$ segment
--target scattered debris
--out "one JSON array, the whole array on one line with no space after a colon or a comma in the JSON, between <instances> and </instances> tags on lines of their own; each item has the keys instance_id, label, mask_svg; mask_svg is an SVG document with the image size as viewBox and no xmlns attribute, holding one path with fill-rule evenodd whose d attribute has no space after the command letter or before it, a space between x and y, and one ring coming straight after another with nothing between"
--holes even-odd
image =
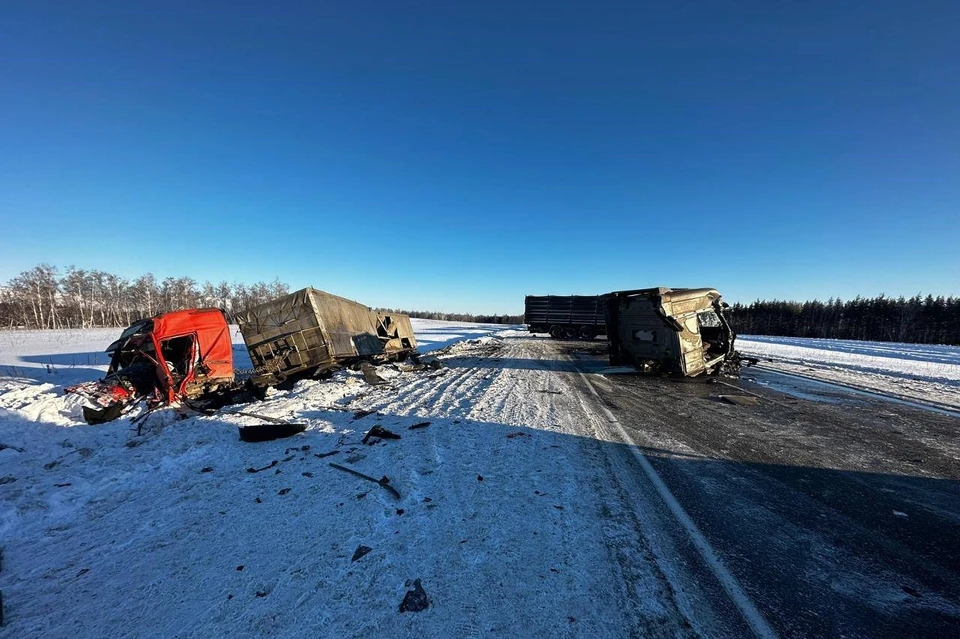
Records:
<instances>
[{"instance_id":1,"label":"scattered debris","mask_svg":"<svg viewBox=\"0 0 960 639\"><path fill-rule=\"evenodd\" d=\"M79 571L78 572L76 576L78 578L83 575L89 572L89 568L84 568Z\"/></svg>"},{"instance_id":2,"label":"scattered debris","mask_svg":"<svg viewBox=\"0 0 960 639\"><path fill-rule=\"evenodd\" d=\"M238 571L243 571L244 569L244 565L238 565L236 569Z\"/></svg>"},{"instance_id":3,"label":"scattered debris","mask_svg":"<svg viewBox=\"0 0 960 639\"><path fill-rule=\"evenodd\" d=\"M361 371L363 374L365 380L368 384L375 385L380 385L388 383L378 375L375 368L370 364L365 362L361 364Z\"/></svg>"},{"instance_id":4,"label":"scattered debris","mask_svg":"<svg viewBox=\"0 0 960 639\"><path fill-rule=\"evenodd\" d=\"M200 470L200 473L206 473L213 472L213 468L211 467L205 467Z\"/></svg>"},{"instance_id":5,"label":"scattered debris","mask_svg":"<svg viewBox=\"0 0 960 639\"><path fill-rule=\"evenodd\" d=\"M396 509L396 513L398 516L402 516L405 512L405 510L401 508L397 508L399 509Z\"/></svg>"},{"instance_id":6,"label":"scattered debris","mask_svg":"<svg viewBox=\"0 0 960 639\"><path fill-rule=\"evenodd\" d=\"M512 439L519 437L530 436L526 433L522 432L517 431L519 432L508 433L505 437Z\"/></svg>"},{"instance_id":7,"label":"scattered debris","mask_svg":"<svg viewBox=\"0 0 960 639\"><path fill-rule=\"evenodd\" d=\"M371 438L392 439L402 439L399 435L380 426L379 424L372 427L365 435L361 441L362 444L367 444Z\"/></svg>"},{"instance_id":8,"label":"scattered debris","mask_svg":"<svg viewBox=\"0 0 960 639\"><path fill-rule=\"evenodd\" d=\"M0 451L7 449L10 449L15 451L19 453L23 453L25 449L16 446L4 444L0 443Z\"/></svg>"},{"instance_id":9,"label":"scattered debris","mask_svg":"<svg viewBox=\"0 0 960 639\"><path fill-rule=\"evenodd\" d=\"M893 511L892 511L895 516L903 518L908 518L908 514L904 512L895 510Z\"/></svg>"},{"instance_id":10,"label":"scattered debris","mask_svg":"<svg viewBox=\"0 0 960 639\"><path fill-rule=\"evenodd\" d=\"M562 391L556 390L542 389L537 392L548 394L562 394Z\"/></svg>"},{"instance_id":11,"label":"scattered debris","mask_svg":"<svg viewBox=\"0 0 960 639\"><path fill-rule=\"evenodd\" d=\"M289 455L293 451L294 453L301 452L306 452L310 450L310 445L303 445L303 446L287 448L284 452L285 455Z\"/></svg>"},{"instance_id":12,"label":"scattered debris","mask_svg":"<svg viewBox=\"0 0 960 639\"><path fill-rule=\"evenodd\" d=\"M72 486L72 483L59 483L52 485L57 488L68 487Z\"/></svg>"},{"instance_id":13,"label":"scattered debris","mask_svg":"<svg viewBox=\"0 0 960 639\"><path fill-rule=\"evenodd\" d=\"M308 478L312 478L314 476L312 472L302 472L301 475Z\"/></svg>"},{"instance_id":14,"label":"scattered debris","mask_svg":"<svg viewBox=\"0 0 960 639\"><path fill-rule=\"evenodd\" d=\"M349 468L331 462L329 465L334 468L351 474L371 482L376 483L389 492L394 495L397 500L401 499L400 493L395 488L389 484L390 479L386 476L384 476L379 480Z\"/></svg>"},{"instance_id":15,"label":"scattered debris","mask_svg":"<svg viewBox=\"0 0 960 639\"><path fill-rule=\"evenodd\" d=\"M423 587L420 578L413 581L413 590L407 592L399 607L399 612L418 612L426 609L429 605L429 599Z\"/></svg>"},{"instance_id":16,"label":"scattered debris","mask_svg":"<svg viewBox=\"0 0 960 639\"><path fill-rule=\"evenodd\" d=\"M921 597L921 593L915 589L909 586L901 585L901 589L906 593L914 597Z\"/></svg>"},{"instance_id":17,"label":"scattered debris","mask_svg":"<svg viewBox=\"0 0 960 639\"><path fill-rule=\"evenodd\" d=\"M17 481L17 478L11 475L6 475L8 476L0 477L0 485L2 485L12 483Z\"/></svg>"},{"instance_id":18,"label":"scattered debris","mask_svg":"<svg viewBox=\"0 0 960 639\"><path fill-rule=\"evenodd\" d=\"M250 467L245 470L249 473L256 473L264 471L274 467L279 463L278 460L273 460L270 464L261 468L256 468Z\"/></svg>"},{"instance_id":19,"label":"scattered debris","mask_svg":"<svg viewBox=\"0 0 960 639\"><path fill-rule=\"evenodd\" d=\"M358 420L375 413L377 411L369 410L359 410L354 413L353 418L354 420Z\"/></svg>"},{"instance_id":20,"label":"scattered debris","mask_svg":"<svg viewBox=\"0 0 960 639\"><path fill-rule=\"evenodd\" d=\"M255 596L259 598L262 598L267 596L268 592L266 591L256 591Z\"/></svg>"},{"instance_id":21,"label":"scattered debris","mask_svg":"<svg viewBox=\"0 0 960 639\"><path fill-rule=\"evenodd\" d=\"M291 455L281 460L283 462L287 462L292 460L297 456L295 455Z\"/></svg>"},{"instance_id":22,"label":"scattered debris","mask_svg":"<svg viewBox=\"0 0 960 639\"><path fill-rule=\"evenodd\" d=\"M303 432L307 429L307 424L285 423L281 422L266 425L246 426L242 426L238 427L240 439L242 441L251 443L269 441L292 436Z\"/></svg>"},{"instance_id":23,"label":"scattered debris","mask_svg":"<svg viewBox=\"0 0 960 639\"><path fill-rule=\"evenodd\" d=\"M427 421L426 422L422 422L412 425L408 427L408 430L422 429L427 427L430 426L431 422Z\"/></svg>"},{"instance_id":24,"label":"scattered debris","mask_svg":"<svg viewBox=\"0 0 960 639\"><path fill-rule=\"evenodd\" d=\"M351 561L356 562L367 554L372 551L372 548L367 546L362 545L358 545L358 546L353 555Z\"/></svg>"},{"instance_id":25,"label":"scattered debris","mask_svg":"<svg viewBox=\"0 0 960 639\"><path fill-rule=\"evenodd\" d=\"M338 454L341 451L335 450L329 452L313 454L317 458L322 458Z\"/></svg>"},{"instance_id":26,"label":"scattered debris","mask_svg":"<svg viewBox=\"0 0 960 639\"><path fill-rule=\"evenodd\" d=\"M759 405L759 400L755 397L747 395L720 395L719 397L721 400L731 404L742 406L754 406Z\"/></svg>"},{"instance_id":27,"label":"scattered debris","mask_svg":"<svg viewBox=\"0 0 960 639\"><path fill-rule=\"evenodd\" d=\"M289 488L284 488L278 491L278 495L285 495L289 493L292 489L288 487Z\"/></svg>"},{"instance_id":28,"label":"scattered debris","mask_svg":"<svg viewBox=\"0 0 960 639\"><path fill-rule=\"evenodd\" d=\"M477 478L478 481L484 481L484 479L482 475L478 475Z\"/></svg>"}]
</instances>

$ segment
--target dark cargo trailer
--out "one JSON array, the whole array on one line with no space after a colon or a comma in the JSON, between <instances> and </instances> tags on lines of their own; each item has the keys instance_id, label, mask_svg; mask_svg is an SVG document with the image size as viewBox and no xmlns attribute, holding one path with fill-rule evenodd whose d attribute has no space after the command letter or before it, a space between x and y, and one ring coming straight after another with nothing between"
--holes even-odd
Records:
<instances>
[{"instance_id":1,"label":"dark cargo trailer","mask_svg":"<svg viewBox=\"0 0 960 639\"><path fill-rule=\"evenodd\" d=\"M397 313L377 313L357 302L308 287L237 314L236 318L256 372L255 384L271 384L293 377L305 377L363 360L378 361L401 359L416 351L417 344L408 316Z\"/></svg>"},{"instance_id":2,"label":"dark cargo trailer","mask_svg":"<svg viewBox=\"0 0 960 639\"><path fill-rule=\"evenodd\" d=\"M565 338L572 339L576 338L591 339L606 332L605 311L605 296L550 296L526 296L525 301L525 322L530 333L548 333L556 339Z\"/></svg>"}]
</instances>

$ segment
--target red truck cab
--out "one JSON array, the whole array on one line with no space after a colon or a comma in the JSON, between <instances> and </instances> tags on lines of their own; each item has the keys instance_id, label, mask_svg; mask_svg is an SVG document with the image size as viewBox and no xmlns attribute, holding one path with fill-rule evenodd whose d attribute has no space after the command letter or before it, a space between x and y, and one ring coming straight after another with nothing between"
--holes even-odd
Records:
<instances>
[{"instance_id":1,"label":"red truck cab","mask_svg":"<svg viewBox=\"0 0 960 639\"><path fill-rule=\"evenodd\" d=\"M176 311L141 320L128 327L105 351L111 355L111 361L105 380L68 387L65 392L81 394L105 410L85 411L88 420L107 421L119 415L123 407L144 398L153 404L166 404L183 399L195 399L219 388L231 385L234 380L232 344L229 327L224 314L220 309L207 308Z\"/></svg>"}]
</instances>

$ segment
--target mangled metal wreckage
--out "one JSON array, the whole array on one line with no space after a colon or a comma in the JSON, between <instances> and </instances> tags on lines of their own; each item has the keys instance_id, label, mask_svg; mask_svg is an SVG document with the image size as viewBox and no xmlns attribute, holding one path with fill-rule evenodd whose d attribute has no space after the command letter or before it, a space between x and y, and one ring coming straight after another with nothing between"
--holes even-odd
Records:
<instances>
[{"instance_id":1,"label":"mangled metal wreckage","mask_svg":"<svg viewBox=\"0 0 960 639\"><path fill-rule=\"evenodd\" d=\"M255 370L254 383L260 385L276 384L292 377L313 376L343 366L365 361L378 362L403 359L416 352L417 344L409 317L402 314L378 313L357 302L308 287L240 313L235 316Z\"/></svg>"},{"instance_id":2,"label":"mangled metal wreckage","mask_svg":"<svg viewBox=\"0 0 960 639\"><path fill-rule=\"evenodd\" d=\"M188 309L159 315L133 323L106 349L112 360L104 379L71 386L64 390L84 397L89 404L82 407L87 423L101 423L117 418L127 408L145 399L149 407L200 399L212 407L255 398L268 386L327 373L339 367L365 362L378 363L417 355L417 344L409 317L403 314L377 313L362 304L311 288L307 288L239 313L236 318L254 366L253 375L238 376L234 368L230 330L225 313L219 309Z\"/></svg>"},{"instance_id":3,"label":"mangled metal wreckage","mask_svg":"<svg viewBox=\"0 0 960 639\"><path fill-rule=\"evenodd\" d=\"M739 359L734 347L735 335L724 313L726 306L719 292L710 288L688 289L659 288L654 288L612 292L605 296L607 305L606 317L610 364L615 365L630 365L642 372L659 372L692 377L736 369Z\"/></svg>"},{"instance_id":4,"label":"mangled metal wreckage","mask_svg":"<svg viewBox=\"0 0 960 639\"><path fill-rule=\"evenodd\" d=\"M152 405L161 405L180 399L196 399L234 386L235 378L230 331L223 312L219 309L206 308L177 311L137 321L122 332L121 336L105 350L112 357L104 380L83 383L64 389L88 399L95 406L84 406L84 418L90 423L109 421L118 417L124 408L145 398Z\"/></svg>"}]
</instances>

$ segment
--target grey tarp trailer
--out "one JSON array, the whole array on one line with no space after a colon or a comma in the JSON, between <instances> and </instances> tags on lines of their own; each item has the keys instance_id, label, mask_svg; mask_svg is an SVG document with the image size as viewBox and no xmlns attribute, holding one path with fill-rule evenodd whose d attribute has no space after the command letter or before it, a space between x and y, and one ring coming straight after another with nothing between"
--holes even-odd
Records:
<instances>
[{"instance_id":1,"label":"grey tarp trailer","mask_svg":"<svg viewBox=\"0 0 960 639\"><path fill-rule=\"evenodd\" d=\"M723 313L724 307L720 293L713 289L674 289L662 287L609 293L607 314L610 361L613 365L628 364L643 370L675 373L690 377L719 371L722 364L734 355L734 334Z\"/></svg>"},{"instance_id":2,"label":"grey tarp trailer","mask_svg":"<svg viewBox=\"0 0 960 639\"><path fill-rule=\"evenodd\" d=\"M253 383L264 384L276 383L294 375L300 377L364 360L402 359L405 355L416 351L416 340L408 317L401 314L386 313L379 315L363 304L308 287L237 314L236 318L256 372Z\"/></svg>"}]
</instances>

